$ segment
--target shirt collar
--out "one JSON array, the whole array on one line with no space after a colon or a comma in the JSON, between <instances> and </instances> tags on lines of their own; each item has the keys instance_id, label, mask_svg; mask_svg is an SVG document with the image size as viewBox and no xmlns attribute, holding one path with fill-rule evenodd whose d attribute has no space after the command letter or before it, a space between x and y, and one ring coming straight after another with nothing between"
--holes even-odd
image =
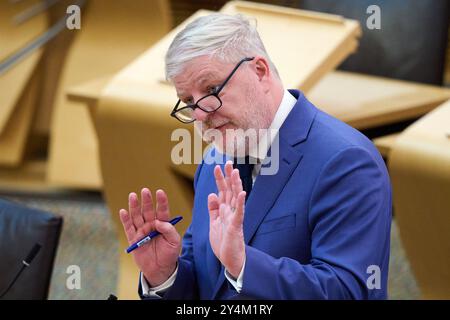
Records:
<instances>
[{"instance_id":1,"label":"shirt collar","mask_svg":"<svg viewBox=\"0 0 450 320\"><path fill-rule=\"evenodd\" d=\"M283 97L272 122L267 131L267 135L260 135L260 141L257 148L252 148L249 153L249 157L257 159L257 162L261 162L265 158L270 147L273 141L277 135L279 130L283 124L289 114L297 102L297 100L289 91L285 89L283 95Z\"/></svg>"}]
</instances>

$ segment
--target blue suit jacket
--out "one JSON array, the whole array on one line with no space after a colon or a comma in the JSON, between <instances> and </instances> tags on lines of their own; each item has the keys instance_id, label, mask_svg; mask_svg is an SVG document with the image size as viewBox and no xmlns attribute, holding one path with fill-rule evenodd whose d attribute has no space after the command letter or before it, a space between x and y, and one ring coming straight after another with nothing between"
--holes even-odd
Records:
<instances>
[{"instance_id":1,"label":"blue suit jacket","mask_svg":"<svg viewBox=\"0 0 450 320\"><path fill-rule=\"evenodd\" d=\"M280 129L279 138L280 157L278 174L272 175L261 175L257 177L245 207L244 233L246 248L246 259L242 290L239 295L225 278L223 268L214 255L209 242L209 215L207 207L207 195L217 190L213 174L214 165L203 163L198 167L194 180L195 194L192 222L183 239L182 253L178 261L179 268L175 283L163 296L168 299L380 299L387 298L387 285L390 243L391 207L391 187L385 164L373 144L364 136L353 128L317 109L299 91L289 90L298 100Z\"/></svg>"}]
</instances>

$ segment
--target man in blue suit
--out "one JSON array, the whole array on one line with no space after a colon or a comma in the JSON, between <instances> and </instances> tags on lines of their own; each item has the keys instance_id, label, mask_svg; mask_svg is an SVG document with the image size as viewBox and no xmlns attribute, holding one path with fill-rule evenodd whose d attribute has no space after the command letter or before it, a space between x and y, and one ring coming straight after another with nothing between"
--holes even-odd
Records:
<instances>
[{"instance_id":1,"label":"man in blue suit","mask_svg":"<svg viewBox=\"0 0 450 320\"><path fill-rule=\"evenodd\" d=\"M195 193L192 222L182 240L174 227L169 222L169 206L166 194L161 189L156 192L156 210L149 189L141 189L141 203L135 193L129 194L129 210L120 210L120 217L130 244L155 229L162 234L132 253L141 272L138 291L142 298L190 299L386 299L387 293L391 214L391 190L388 174L383 161L373 144L356 130L317 109L297 90L285 90L274 66L267 54L255 28L244 17L214 14L194 21L176 36L166 55L166 76L175 86L179 99L171 115L184 123L192 122L213 145L197 170L194 181ZM258 132L256 143L238 136L243 131L254 130ZM276 133L265 144L259 133L263 131ZM277 170L268 170L272 165Z\"/></svg>"}]
</instances>

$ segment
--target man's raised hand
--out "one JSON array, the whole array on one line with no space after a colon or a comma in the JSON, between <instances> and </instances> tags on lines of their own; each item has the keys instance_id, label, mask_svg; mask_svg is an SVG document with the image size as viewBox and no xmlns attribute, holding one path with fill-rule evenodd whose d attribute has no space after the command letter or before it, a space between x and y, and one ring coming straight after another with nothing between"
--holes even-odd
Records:
<instances>
[{"instance_id":1,"label":"man's raised hand","mask_svg":"<svg viewBox=\"0 0 450 320\"><path fill-rule=\"evenodd\" d=\"M144 275L151 287L155 287L163 283L172 275L176 268L178 258L181 248L181 238L173 225L168 222L170 218L168 200L167 196L163 190L156 190L156 209L154 209L152 195L148 188L141 189L141 202L140 204L136 193L130 193L128 198L129 210L121 209L119 213L123 227L130 245L148 235L151 231L156 230L162 234L132 252L135 262Z\"/></svg>"},{"instance_id":2,"label":"man's raised hand","mask_svg":"<svg viewBox=\"0 0 450 320\"><path fill-rule=\"evenodd\" d=\"M233 277L237 278L242 268L245 258L245 247L243 231L243 225L245 206L245 197L246 193L242 189L242 183L237 169L233 170L231 160L225 164L225 177L219 165L214 168L214 174L218 190L218 195L212 192L208 197L208 208L210 216L210 243L214 253L228 271Z\"/></svg>"}]
</instances>

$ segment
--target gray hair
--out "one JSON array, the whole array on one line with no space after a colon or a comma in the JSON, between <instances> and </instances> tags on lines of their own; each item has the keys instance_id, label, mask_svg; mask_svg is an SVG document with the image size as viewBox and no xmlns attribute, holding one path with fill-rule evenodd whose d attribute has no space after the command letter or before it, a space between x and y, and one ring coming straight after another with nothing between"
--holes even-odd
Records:
<instances>
[{"instance_id":1,"label":"gray hair","mask_svg":"<svg viewBox=\"0 0 450 320\"><path fill-rule=\"evenodd\" d=\"M165 60L166 70L166 78L169 82L182 71L185 63L190 61L195 58L206 55L212 58L216 58L226 63L236 63L246 57L250 57L258 55L266 58L269 64L269 68L279 77L276 69L269 57L256 29L256 19L254 27L247 18L240 14L235 15L231 15L220 13L216 13L198 18L189 24L180 32L176 35L169 48L166 54Z\"/></svg>"}]
</instances>

